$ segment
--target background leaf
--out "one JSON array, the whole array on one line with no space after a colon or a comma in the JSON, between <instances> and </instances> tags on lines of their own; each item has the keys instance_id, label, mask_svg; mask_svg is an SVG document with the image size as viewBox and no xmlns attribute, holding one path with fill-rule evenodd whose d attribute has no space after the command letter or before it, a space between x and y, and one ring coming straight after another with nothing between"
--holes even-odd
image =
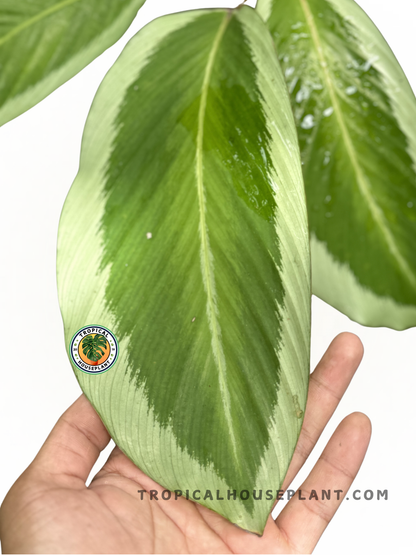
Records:
<instances>
[{"instance_id":1,"label":"background leaf","mask_svg":"<svg viewBox=\"0 0 416 555\"><path fill-rule=\"evenodd\" d=\"M275 40L290 92L301 148L311 234L313 293L361 324L373 326L385 326L401 329L416 325L416 124L416 100L403 72L386 42L366 14L351 0L259 0L257 10L267 22Z\"/></svg>"},{"instance_id":2,"label":"background leaf","mask_svg":"<svg viewBox=\"0 0 416 555\"><path fill-rule=\"evenodd\" d=\"M130 25L145 0L2 0L0 4L0 126L16 117L36 104L77 73L119 39Z\"/></svg>"},{"instance_id":3,"label":"background leaf","mask_svg":"<svg viewBox=\"0 0 416 555\"><path fill-rule=\"evenodd\" d=\"M121 356L109 372L96 377L75 370L80 384L121 449L147 474L168 489L211 491L214 498L200 501L244 528L261 534L273 502L265 497L266 491L280 489L302 425L309 371L310 309L309 251L306 210L297 137L287 93L270 34L253 9L245 7L236 11L197 11L164 17L148 25L130 42L105 79L96 96L84 134L80 171L66 201L60 224L58 247L58 285L67 345L77 329L94 322L107 327L118 337ZM227 500L227 490L249 491L249 500ZM252 489L263 490L262 501L253 501Z\"/></svg>"}]
</instances>

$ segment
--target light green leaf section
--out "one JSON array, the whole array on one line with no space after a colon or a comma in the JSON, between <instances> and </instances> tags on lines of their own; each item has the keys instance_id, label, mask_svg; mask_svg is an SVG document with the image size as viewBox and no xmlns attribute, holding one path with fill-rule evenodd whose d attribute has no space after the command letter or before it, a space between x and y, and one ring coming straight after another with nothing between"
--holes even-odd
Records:
<instances>
[{"instance_id":1,"label":"light green leaf section","mask_svg":"<svg viewBox=\"0 0 416 555\"><path fill-rule=\"evenodd\" d=\"M167 489L189 491L189 496L247 530L261 534L292 457L303 420L309 373L310 311L310 263L306 205L296 131L284 80L267 27L250 7L235 10L194 11L165 17L151 23L132 39L99 88L84 133L80 170L66 201L60 223L58 245L58 287L67 348L73 335L83 326L100 325L112 330L119 343L119 359L107 373L90 376L74 368L78 381L118 445L142 470Z\"/></svg>"},{"instance_id":2,"label":"light green leaf section","mask_svg":"<svg viewBox=\"0 0 416 555\"><path fill-rule=\"evenodd\" d=\"M130 25L145 0L1 0L0 5L0 126L32 107L72 77L101 54L121 37Z\"/></svg>"},{"instance_id":3,"label":"light green leaf section","mask_svg":"<svg viewBox=\"0 0 416 555\"><path fill-rule=\"evenodd\" d=\"M308 206L311 237L313 293L361 324L372 326L385 326L400 330L416 325L416 99L399 64L382 36L369 18L353 0L259 0L257 10L266 22L274 38L289 90L299 136Z\"/></svg>"}]
</instances>

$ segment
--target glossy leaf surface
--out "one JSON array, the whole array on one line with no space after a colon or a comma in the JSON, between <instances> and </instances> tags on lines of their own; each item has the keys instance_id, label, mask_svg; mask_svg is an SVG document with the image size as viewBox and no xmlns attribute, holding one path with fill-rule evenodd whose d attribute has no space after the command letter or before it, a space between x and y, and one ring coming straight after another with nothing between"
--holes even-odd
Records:
<instances>
[{"instance_id":1,"label":"glossy leaf surface","mask_svg":"<svg viewBox=\"0 0 416 555\"><path fill-rule=\"evenodd\" d=\"M360 323L372 326L386 326L401 330L416 324L416 100L403 72L385 40L366 14L351 0L258 0L258 11L267 23L274 37L289 89L301 147L311 235L312 269L312 287L315 294Z\"/></svg>"},{"instance_id":2,"label":"glossy leaf surface","mask_svg":"<svg viewBox=\"0 0 416 555\"><path fill-rule=\"evenodd\" d=\"M112 330L121 345L117 364L103 375L88 375L74 368L78 381L122 450L145 472L169 490L199 490L200 502L244 528L261 534L273 502L265 491L279 489L290 462L302 422L308 382L310 326L310 286L307 220L298 144L290 103L270 34L253 9L245 7L236 11L197 11L164 17L148 25L131 41L105 79L96 96L84 134L80 171L67 198L60 225L58 251L58 285L67 345L81 327L96 324ZM253 500L253 490L262 490L262 500ZM250 494L246 501L239 498L244 489ZM235 489L238 500L226 498Z\"/></svg>"},{"instance_id":3,"label":"glossy leaf surface","mask_svg":"<svg viewBox=\"0 0 416 555\"><path fill-rule=\"evenodd\" d=\"M0 126L16 117L35 105L57 88L72 77L119 39L127 29L145 0L1 0L0 5Z\"/></svg>"}]
</instances>

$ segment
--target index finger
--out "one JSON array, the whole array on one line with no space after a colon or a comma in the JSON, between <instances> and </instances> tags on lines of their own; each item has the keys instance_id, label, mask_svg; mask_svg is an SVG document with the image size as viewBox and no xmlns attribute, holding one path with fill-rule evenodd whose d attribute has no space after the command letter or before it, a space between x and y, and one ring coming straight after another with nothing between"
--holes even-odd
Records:
<instances>
[{"instance_id":1,"label":"index finger","mask_svg":"<svg viewBox=\"0 0 416 555\"><path fill-rule=\"evenodd\" d=\"M77 478L85 484L90 472L100 453L110 441L110 437L101 420L83 393L67 410L58 420L32 464L32 470L40 470L56 477L65 475Z\"/></svg>"},{"instance_id":2,"label":"index finger","mask_svg":"<svg viewBox=\"0 0 416 555\"><path fill-rule=\"evenodd\" d=\"M340 334L333 340L319 363L310 378L309 389L304 421L297 445L282 488L285 491L305 462L339 403L354 375L363 357L363 346L359 338L351 333L344 332Z\"/></svg>"}]
</instances>

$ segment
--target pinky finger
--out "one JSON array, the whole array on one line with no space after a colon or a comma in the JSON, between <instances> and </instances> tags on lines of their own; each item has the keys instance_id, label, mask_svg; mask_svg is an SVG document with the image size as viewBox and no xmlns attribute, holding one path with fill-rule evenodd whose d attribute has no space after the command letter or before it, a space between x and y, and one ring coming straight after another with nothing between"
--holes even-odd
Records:
<instances>
[{"instance_id":1,"label":"pinky finger","mask_svg":"<svg viewBox=\"0 0 416 555\"><path fill-rule=\"evenodd\" d=\"M357 474L365 455L371 437L371 424L367 416L361 413L353 413L344 419L337 428L309 476L275 521L277 526L287 539L294 552L301 553L311 553L319 539L340 505ZM322 500L322 490L330 490L330 498ZM317 495L318 499L314 496L313 490Z\"/></svg>"}]
</instances>

